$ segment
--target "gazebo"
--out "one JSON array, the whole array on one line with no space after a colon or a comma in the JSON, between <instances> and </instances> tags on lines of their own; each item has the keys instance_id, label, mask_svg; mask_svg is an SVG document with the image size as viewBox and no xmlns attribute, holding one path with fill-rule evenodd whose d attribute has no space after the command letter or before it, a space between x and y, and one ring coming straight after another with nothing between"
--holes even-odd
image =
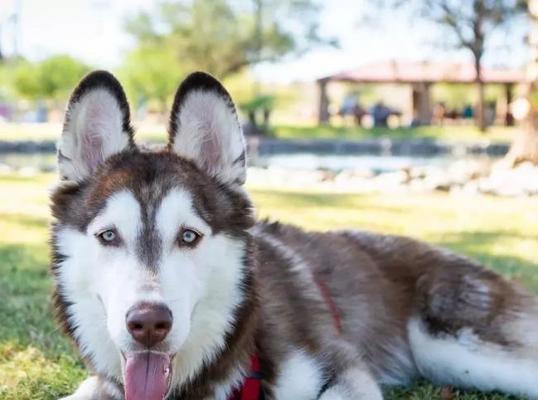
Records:
<instances>
[{"instance_id":1,"label":"gazebo","mask_svg":"<svg viewBox=\"0 0 538 400\"><path fill-rule=\"evenodd\" d=\"M411 86L411 99L413 112L418 120L427 123L431 120L432 108L430 90L432 85L436 83L461 84L475 84L476 76L474 65L469 63L417 62L404 62L388 61L365 65L353 70L338 73L318 79L317 82L319 90L319 103L318 120L320 124L328 123L330 117L327 87L331 82L346 82L358 84L406 84ZM524 71L516 69L482 67L482 79L485 84L499 84L505 86L505 96L506 104L511 104L513 97L513 85L523 82L525 78ZM507 114L505 120L508 125L511 120Z\"/></svg>"}]
</instances>

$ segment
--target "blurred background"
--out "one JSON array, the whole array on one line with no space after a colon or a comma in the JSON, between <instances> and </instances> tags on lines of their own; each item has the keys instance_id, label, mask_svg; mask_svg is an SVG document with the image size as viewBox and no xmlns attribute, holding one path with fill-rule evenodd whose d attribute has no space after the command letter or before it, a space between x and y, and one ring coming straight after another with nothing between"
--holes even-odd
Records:
<instances>
[{"instance_id":1,"label":"blurred background","mask_svg":"<svg viewBox=\"0 0 538 400\"><path fill-rule=\"evenodd\" d=\"M55 151L68 96L81 77L93 69L109 69L118 76L128 93L138 142L164 144L169 109L175 90L183 78L192 71L204 70L221 79L236 101L249 149L249 175L247 185L261 216L298 224L307 229L357 228L413 236L468 255L538 291L538 201L538 0L179 0L0 0L0 321L0 399L55 399L70 392L86 372L50 317L47 237L49 188L55 183ZM389 391L388 399L508 399L499 395L483 396L419 383L413 388Z\"/></svg>"}]
</instances>

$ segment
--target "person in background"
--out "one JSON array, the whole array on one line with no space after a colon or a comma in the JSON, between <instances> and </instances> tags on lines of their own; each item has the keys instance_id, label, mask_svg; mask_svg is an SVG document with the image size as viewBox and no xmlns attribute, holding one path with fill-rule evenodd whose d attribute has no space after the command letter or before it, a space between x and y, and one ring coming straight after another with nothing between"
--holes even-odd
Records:
<instances>
[{"instance_id":1,"label":"person in background","mask_svg":"<svg viewBox=\"0 0 538 400\"><path fill-rule=\"evenodd\" d=\"M362 122L362 118L366 113L360 104L358 94L353 93L349 93L344 99L341 106L339 111L339 115L345 120L346 116L353 116L356 125L361 127Z\"/></svg>"},{"instance_id":2,"label":"person in background","mask_svg":"<svg viewBox=\"0 0 538 400\"><path fill-rule=\"evenodd\" d=\"M462 117L465 119L473 119L474 115L473 107L469 104L468 104L464 106L462 113Z\"/></svg>"},{"instance_id":3,"label":"person in background","mask_svg":"<svg viewBox=\"0 0 538 400\"><path fill-rule=\"evenodd\" d=\"M383 101L378 101L371 110L371 114L374 122L374 127L388 127L388 119L391 114L391 109L384 104Z\"/></svg>"},{"instance_id":4,"label":"person in background","mask_svg":"<svg viewBox=\"0 0 538 400\"><path fill-rule=\"evenodd\" d=\"M437 125L442 126L444 125L444 121L447 116L447 110L446 106L444 102L440 102L436 103L433 109L433 119Z\"/></svg>"},{"instance_id":5,"label":"person in background","mask_svg":"<svg viewBox=\"0 0 538 400\"><path fill-rule=\"evenodd\" d=\"M493 126L495 123L497 115L496 102L494 101L490 101L486 103L485 112L485 117L486 125L489 126Z\"/></svg>"}]
</instances>

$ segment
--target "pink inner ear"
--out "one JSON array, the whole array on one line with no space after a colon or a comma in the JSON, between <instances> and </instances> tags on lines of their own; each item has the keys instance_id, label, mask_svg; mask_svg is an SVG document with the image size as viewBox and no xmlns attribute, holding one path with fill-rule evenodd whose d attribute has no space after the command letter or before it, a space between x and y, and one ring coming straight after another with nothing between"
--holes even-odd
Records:
<instances>
[{"instance_id":1,"label":"pink inner ear","mask_svg":"<svg viewBox=\"0 0 538 400\"><path fill-rule=\"evenodd\" d=\"M109 124L113 121L114 117L110 115L111 110L106 108L101 102L89 102L87 106L86 113L84 117L84 131L82 132L81 145L82 152L81 157L83 161L86 165L89 171L95 171L99 164L103 162L103 157L104 135L111 135L107 130Z\"/></svg>"},{"instance_id":2,"label":"pink inner ear","mask_svg":"<svg viewBox=\"0 0 538 400\"><path fill-rule=\"evenodd\" d=\"M97 132L92 131L91 126L87 131L83 133L81 142L81 146L82 152L81 157L84 163L88 168L89 171L94 171L103 160L102 150L103 142L101 135Z\"/></svg>"},{"instance_id":3,"label":"pink inner ear","mask_svg":"<svg viewBox=\"0 0 538 400\"><path fill-rule=\"evenodd\" d=\"M223 150L222 145L219 139L219 135L210 132L204 139L203 143L201 145L201 156L203 164L208 170L212 171L216 169L222 162L222 154Z\"/></svg>"}]
</instances>

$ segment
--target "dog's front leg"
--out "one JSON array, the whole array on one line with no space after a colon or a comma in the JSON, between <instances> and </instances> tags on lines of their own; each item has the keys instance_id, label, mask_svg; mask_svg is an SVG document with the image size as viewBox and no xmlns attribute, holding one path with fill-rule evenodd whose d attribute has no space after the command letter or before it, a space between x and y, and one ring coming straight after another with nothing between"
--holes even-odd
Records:
<instances>
[{"instance_id":1,"label":"dog's front leg","mask_svg":"<svg viewBox=\"0 0 538 400\"><path fill-rule=\"evenodd\" d=\"M123 400L124 398L123 394L119 388L115 384L104 378L96 376L92 376L81 383L76 392L69 396L65 397L59 400Z\"/></svg>"},{"instance_id":2,"label":"dog's front leg","mask_svg":"<svg viewBox=\"0 0 538 400\"><path fill-rule=\"evenodd\" d=\"M352 367L345 370L334 378L319 398L319 400L383 400L383 395L377 383L369 371L358 367Z\"/></svg>"}]
</instances>

